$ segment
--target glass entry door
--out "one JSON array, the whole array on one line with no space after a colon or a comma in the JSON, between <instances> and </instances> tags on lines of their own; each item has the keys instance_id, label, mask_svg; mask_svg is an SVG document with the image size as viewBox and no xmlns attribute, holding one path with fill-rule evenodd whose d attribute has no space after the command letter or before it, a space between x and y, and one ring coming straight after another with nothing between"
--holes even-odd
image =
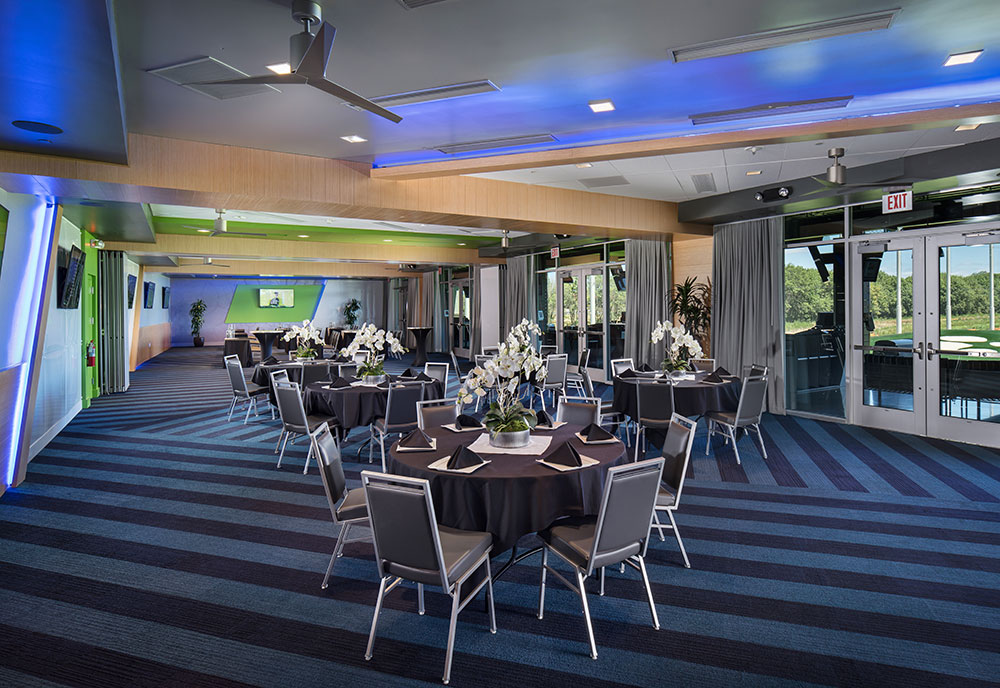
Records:
<instances>
[{"instance_id":1,"label":"glass entry door","mask_svg":"<svg viewBox=\"0 0 1000 688\"><path fill-rule=\"evenodd\" d=\"M470 358L471 324L471 285L468 279L451 281L449 304L450 309L449 328L452 348L458 356Z\"/></svg>"},{"instance_id":2,"label":"glass entry door","mask_svg":"<svg viewBox=\"0 0 1000 688\"><path fill-rule=\"evenodd\" d=\"M972 233L939 229L927 235L858 241L851 244L852 356L852 405L854 421L861 425L1000 447L1000 334L997 330L996 311L998 297L996 272L1000 235L983 231Z\"/></svg>"},{"instance_id":3,"label":"glass entry door","mask_svg":"<svg viewBox=\"0 0 1000 688\"><path fill-rule=\"evenodd\" d=\"M589 349L588 371L594 381L605 381L606 337L606 308L605 276L603 267L556 270L555 279L558 302L557 344L560 352L568 355L569 370L576 373L582 350Z\"/></svg>"}]
</instances>

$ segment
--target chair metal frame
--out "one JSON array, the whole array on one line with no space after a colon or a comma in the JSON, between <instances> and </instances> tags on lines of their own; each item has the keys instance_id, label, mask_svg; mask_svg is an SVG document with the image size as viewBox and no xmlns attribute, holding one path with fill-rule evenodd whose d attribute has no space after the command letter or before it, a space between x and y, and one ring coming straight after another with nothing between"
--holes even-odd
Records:
<instances>
[{"instance_id":1,"label":"chair metal frame","mask_svg":"<svg viewBox=\"0 0 1000 688\"><path fill-rule=\"evenodd\" d=\"M543 540L538 618L543 620L544 612L546 574L550 573L580 597L586 624L592 659L596 660L598 656L585 585L586 578L593 576L604 523L607 518L607 507L616 481L635 473L655 471L658 476L662 475L664 460L659 458L609 468L596 523L592 547L586 558L587 567L581 567L565 557ZM641 541L639 552L621 560L623 570L625 563L640 572L643 582L655 630L659 630L660 626L644 561L649 539L649 528ZM550 551L573 568L576 580L575 585L548 563L548 556ZM604 568L620 562L607 562L599 568L600 586L599 595L604 595ZM652 523L656 492L650 501L648 522Z\"/></svg>"},{"instance_id":2,"label":"chair metal frame","mask_svg":"<svg viewBox=\"0 0 1000 688\"><path fill-rule=\"evenodd\" d=\"M362 484L368 497L369 486L374 483L412 492L422 491L434 543L436 559L441 578L441 586L444 592L452 598L452 602L444 671L442 680L445 685L449 683L458 615L478 594L485 587L487 591L487 602L491 634L496 634L493 581L490 565L490 556L492 545L472 564L466 572L453 583L449 583L439 536L436 517L430 490L430 485L427 480L394 475L381 474L366 470L361 473ZM365 655L366 662L372 658L378 620L384 598L405 579L398 576L390 583L393 576L385 571L384 561L380 555L373 521L373 542L380 583ZM462 585L485 565L485 578L475 584L471 591L463 598ZM424 612L423 585L418 583L418 611L422 616Z\"/></svg>"},{"instance_id":3,"label":"chair metal frame","mask_svg":"<svg viewBox=\"0 0 1000 688\"><path fill-rule=\"evenodd\" d=\"M579 370L575 373L571 372L567 372L566 387L568 394L571 389L578 391L580 395L587 396L583 380L583 373L589 364L590 354L591 349L584 347L580 353L577 366Z\"/></svg>"},{"instance_id":4,"label":"chair metal frame","mask_svg":"<svg viewBox=\"0 0 1000 688\"><path fill-rule=\"evenodd\" d=\"M601 418L601 400L596 397L574 396L561 396L558 400L556 415L556 422L565 422L564 411L566 404L588 405L593 407L593 422L599 425Z\"/></svg>"},{"instance_id":5,"label":"chair metal frame","mask_svg":"<svg viewBox=\"0 0 1000 688\"><path fill-rule=\"evenodd\" d=\"M465 377L462 373L457 356L453 349L449 353L451 358L451 362L456 376L456 380L459 386L460 386L464 383Z\"/></svg>"},{"instance_id":6,"label":"chair metal frame","mask_svg":"<svg viewBox=\"0 0 1000 688\"><path fill-rule=\"evenodd\" d=\"M317 465L331 512L334 525L341 527L337 535L335 547L321 585L321 589L326 589L337 559L343 556L343 545L355 542L368 541L372 539L370 533L353 539L349 538L351 527L368 525L369 521L368 517L353 519L340 520L337 515L338 504L346 497L348 490L344 489L341 494L334 494L334 486L329 484L327 473L321 464L323 460L319 444L320 438L325 435L332 437L337 450L336 461L342 461L339 443L336 434L331 432L328 423L321 423L310 435L310 442L317 461Z\"/></svg>"},{"instance_id":7,"label":"chair metal frame","mask_svg":"<svg viewBox=\"0 0 1000 688\"><path fill-rule=\"evenodd\" d=\"M447 393L448 378L450 373L450 363L432 362L425 363L423 371L425 375L441 382L443 393ZM441 372L442 368L444 372L443 376L434 374L430 371L436 370Z\"/></svg>"},{"instance_id":8,"label":"chair metal frame","mask_svg":"<svg viewBox=\"0 0 1000 688\"><path fill-rule=\"evenodd\" d=\"M393 408L395 390L402 388L413 389L420 387L420 398L418 402L423 401L426 393L425 382L398 382L389 384L385 415L383 419L384 431L376 428L376 423L372 422L369 427L370 432L369 445L369 463L373 463L373 452L374 444L377 440L380 447L382 471L386 473L385 442L386 437L393 434L400 434L399 431L390 430L389 418ZM415 424L419 424L419 411L415 406Z\"/></svg>"},{"instance_id":9,"label":"chair metal frame","mask_svg":"<svg viewBox=\"0 0 1000 688\"><path fill-rule=\"evenodd\" d=\"M423 413L423 409L428 408L440 407L452 405L456 411L456 417L461 413L462 407L457 397L451 397L449 398L424 400L416 403L417 413L417 421L419 429L424 430L426 426L424 420Z\"/></svg>"},{"instance_id":10,"label":"chair metal frame","mask_svg":"<svg viewBox=\"0 0 1000 688\"><path fill-rule=\"evenodd\" d=\"M613 377L617 377L626 370L631 369L635 370L635 364L633 358L622 358L618 359L612 359L610 362ZM619 365L621 364L627 364L625 365Z\"/></svg>"},{"instance_id":11,"label":"chair metal frame","mask_svg":"<svg viewBox=\"0 0 1000 688\"><path fill-rule=\"evenodd\" d=\"M498 355L500 350L500 343L495 345L486 345L482 346L482 354L491 357Z\"/></svg>"},{"instance_id":12,"label":"chair metal frame","mask_svg":"<svg viewBox=\"0 0 1000 688\"><path fill-rule=\"evenodd\" d=\"M716 362L714 358L693 358L689 360L690 367L697 372L713 372L716 368Z\"/></svg>"},{"instance_id":13,"label":"chair metal frame","mask_svg":"<svg viewBox=\"0 0 1000 688\"><path fill-rule=\"evenodd\" d=\"M268 376L270 378L272 393L275 382L289 382L290 380L287 368L282 368L270 372ZM270 394L268 400L271 412L271 420L275 420L276 400L275 396L275 403L271 405ZM277 453L279 449L275 448L275 453Z\"/></svg>"},{"instance_id":14,"label":"chair metal frame","mask_svg":"<svg viewBox=\"0 0 1000 688\"><path fill-rule=\"evenodd\" d=\"M766 386L767 380L766 375L748 376L743 379L738 405L735 413L733 425L706 415L708 423L708 431L706 439L706 455L710 454L712 434L719 434L725 436L727 445L731 440L738 465L742 463L738 448L736 431L742 428L746 429L749 436L749 429L753 429L756 433L760 446L760 450L763 460L768 458L759 425L766 401L766 389L761 401L760 408L752 421L740 420L744 410L747 386L749 382L762 383ZM724 431L717 430L717 426L721 427Z\"/></svg>"},{"instance_id":15,"label":"chair metal frame","mask_svg":"<svg viewBox=\"0 0 1000 688\"><path fill-rule=\"evenodd\" d=\"M554 380L551 375L547 375L540 386L536 384L532 386L532 397L529 403L533 405L534 396L537 395L541 401L543 411L547 411L547 407L545 403L544 392L550 391L552 398L552 405L557 405L558 398L556 392L561 396L565 396L566 392L568 365L568 354L552 354L544 358L547 372L551 373L550 361L555 360L559 360L563 361L563 374L559 380Z\"/></svg>"},{"instance_id":16,"label":"chair metal frame","mask_svg":"<svg viewBox=\"0 0 1000 688\"><path fill-rule=\"evenodd\" d=\"M257 405L257 397L267 393L259 391L252 395L250 391L243 370L242 364L236 354L224 356L224 362L229 376L233 394L233 398L226 421L230 421L238 403L242 401L247 403L247 408L243 424L247 424L252 409L255 418L260 414ZM236 378L243 381L238 390L236 383ZM235 364L235 368L231 368L231 364Z\"/></svg>"},{"instance_id":17,"label":"chair metal frame","mask_svg":"<svg viewBox=\"0 0 1000 688\"><path fill-rule=\"evenodd\" d=\"M309 435L308 428L308 416L305 412L300 385L295 382L279 382L274 382L275 396L282 425L278 440L278 446L280 446L280 452L276 468L280 468L289 439L292 438L292 445L300 437ZM285 420L285 411L282 407L278 391L284 388L293 388L297 395L297 403L305 424L306 432L304 433L289 429L287 427L291 422ZM313 455L313 447L311 441L303 469L303 475L307 474L310 460Z\"/></svg>"},{"instance_id":18,"label":"chair metal frame","mask_svg":"<svg viewBox=\"0 0 1000 688\"><path fill-rule=\"evenodd\" d=\"M630 446L630 438L628 427L631 421L622 413L613 409L612 402L605 402L602 398L601 403L601 425L613 424L618 426L620 434L624 435L623 441L627 447ZM588 371L585 368L582 372L582 376L584 383L585 396L589 398L601 398L596 395L593 384Z\"/></svg>"},{"instance_id":19,"label":"chair metal frame","mask_svg":"<svg viewBox=\"0 0 1000 688\"><path fill-rule=\"evenodd\" d=\"M645 385L662 385L669 386L670 408L673 417L675 407L673 383L670 377L666 377L659 379L635 379L636 406L636 432L634 452L634 461L638 461L640 456L640 446L644 457L647 450L646 443L646 427L642 421L643 416L641 399L642 395L641 393ZM670 420L665 418L662 421L665 426L669 424Z\"/></svg>"},{"instance_id":20,"label":"chair metal frame","mask_svg":"<svg viewBox=\"0 0 1000 688\"><path fill-rule=\"evenodd\" d=\"M678 510L683 489L690 463L694 440L697 428L697 422L675 412L672 416L671 423L676 423L684 427L688 434L686 442L685 453L679 486L677 487L673 505L667 506L654 505L654 527L658 528L659 541L664 542L664 528L672 529L684 561L685 568L691 568L689 559L682 541L673 513ZM660 523L657 512L662 512L667 514L670 524L666 526Z\"/></svg>"}]
</instances>

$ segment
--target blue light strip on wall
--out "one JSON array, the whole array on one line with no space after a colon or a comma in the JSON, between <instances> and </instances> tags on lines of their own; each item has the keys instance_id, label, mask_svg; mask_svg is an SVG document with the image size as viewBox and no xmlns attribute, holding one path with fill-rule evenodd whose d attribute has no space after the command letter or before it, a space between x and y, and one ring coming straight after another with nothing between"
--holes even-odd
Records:
<instances>
[{"instance_id":1,"label":"blue light strip on wall","mask_svg":"<svg viewBox=\"0 0 1000 688\"><path fill-rule=\"evenodd\" d=\"M31 364L39 344L38 337L41 316L43 311L46 281L48 274L48 263L55 234L55 204L41 201L31 211L31 230L29 255L25 265L25 275L20 298L17 303L10 334L14 339L20 334L23 344L21 351L17 385L13 406L12 429L12 439L5 478L5 486L13 486L17 465L17 461L22 441L25 429L24 424L28 400L28 386L31 370Z\"/></svg>"}]
</instances>

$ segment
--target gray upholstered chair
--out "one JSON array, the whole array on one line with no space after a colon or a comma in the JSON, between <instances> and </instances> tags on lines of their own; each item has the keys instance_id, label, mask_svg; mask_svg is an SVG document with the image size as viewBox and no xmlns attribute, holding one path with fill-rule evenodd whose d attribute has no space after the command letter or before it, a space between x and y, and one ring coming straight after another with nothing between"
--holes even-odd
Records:
<instances>
[{"instance_id":1,"label":"gray upholstered chair","mask_svg":"<svg viewBox=\"0 0 1000 688\"><path fill-rule=\"evenodd\" d=\"M558 401L556 421L585 427L591 424L600 424L600 407L601 403L599 399L590 397L560 397Z\"/></svg>"},{"instance_id":2,"label":"gray upholstered chair","mask_svg":"<svg viewBox=\"0 0 1000 688\"><path fill-rule=\"evenodd\" d=\"M356 377L357 373L358 365L352 362L352 363L331 364L330 367L331 373L335 371L338 377Z\"/></svg>"},{"instance_id":3,"label":"gray upholstered chair","mask_svg":"<svg viewBox=\"0 0 1000 688\"><path fill-rule=\"evenodd\" d=\"M688 470L692 448L697 426L696 422L679 414L674 413L667 431L662 450L664 464L660 487L657 496L654 514L655 526L658 530L660 541L664 540L663 528L672 529L680 549L686 569L691 567L673 514L679 507L684 484ZM657 516L665 512L670 522L669 526L662 525Z\"/></svg>"},{"instance_id":4,"label":"gray upholstered chair","mask_svg":"<svg viewBox=\"0 0 1000 688\"><path fill-rule=\"evenodd\" d=\"M238 403L246 403L247 407L244 424L248 421L251 410L257 415L257 399L261 396L267 394L268 390L266 386L262 386L247 382L244 376L242 366L237 355L224 356L225 364L230 380L233 393L233 397L227 420L231 420L234 411Z\"/></svg>"},{"instance_id":5,"label":"gray upholstered chair","mask_svg":"<svg viewBox=\"0 0 1000 688\"><path fill-rule=\"evenodd\" d=\"M716 363L714 358L693 358L689 360L690 367L697 372L713 372L716 368Z\"/></svg>"},{"instance_id":6,"label":"gray upholstered chair","mask_svg":"<svg viewBox=\"0 0 1000 688\"><path fill-rule=\"evenodd\" d=\"M558 396L566 395L566 379L568 363L568 354L553 354L545 358L546 376L540 384L536 383L533 387L532 398L536 395L540 398L543 410L547 410L544 395L546 391L551 393L553 406L557 403Z\"/></svg>"},{"instance_id":7,"label":"gray upholstered chair","mask_svg":"<svg viewBox=\"0 0 1000 688\"><path fill-rule=\"evenodd\" d=\"M768 367L762 364L755 363L745 366L743 372L744 377L748 376L751 377L767 376L768 371Z\"/></svg>"},{"instance_id":8,"label":"gray upholstered chair","mask_svg":"<svg viewBox=\"0 0 1000 688\"><path fill-rule=\"evenodd\" d=\"M302 373L300 385L303 389L310 384L327 380L330 373L330 367L328 361L319 361L315 362L302 364Z\"/></svg>"},{"instance_id":9,"label":"gray upholstered chair","mask_svg":"<svg viewBox=\"0 0 1000 688\"><path fill-rule=\"evenodd\" d=\"M446 393L447 389L449 371L450 365L446 363L427 362L424 366L424 374L440 382L442 386L442 390Z\"/></svg>"},{"instance_id":10,"label":"gray upholstered chair","mask_svg":"<svg viewBox=\"0 0 1000 688\"><path fill-rule=\"evenodd\" d=\"M410 432L418 427L417 412L417 403L424 399L424 384L420 382L394 383L389 386L385 416L375 419L370 428L369 463L373 461L373 447L376 440L380 447L383 473L386 469L385 450L385 440L387 436L394 434L400 435Z\"/></svg>"},{"instance_id":11,"label":"gray upholstered chair","mask_svg":"<svg viewBox=\"0 0 1000 688\"><path fill-rule=\"evenodd\" d=\"M629 418L626 415L614 409L613 405L613 401L601 399L600 414L601 425L613 425L618 426L622 435L624 435L624 441L627 447L630 441L628 429ZM588 370L584 367L582 374L585 396L591 398L600 398L595 392L594 386Z\"/></svg>"},{"instance_id":12,"label":"gray upholstered chair","mask_svg":"<svg viewBox=\"0 0 1000 688\"><path fill-rule=\"evenodd\" d=\"M737 463L741 463L737 442L736 430L746 428L748 436L750 428L756 432L762 457L767 460L767 455L759 426L766 401L767 387L767 376L747 376L743 381L737 409L735 412L710 411L706 416L708 424L708 435L706 439L706 456L710 451L712 434L720 434L726 437L727 444L731 440Z\"/></svg>"},{"instance_id":13,"label":"gray upholstered chair","mask_svg":"<svg viewBox=\"0 0 1000 688\"><path fill-rule=\"evenodd\" d=\"M294 440L299 437L308 435L322 424L327 423L335 427L337 420L328 416L308 416L305 411L299 385L294 382L278 382L273 385L282 426L278 441L281 448L276 468L280 468L289 439ZM309 461L314 451L311 442L302 473L307 474Z\"/></svg>"},{"instance_id":14,"label":"gray upholstered chair","mask_svg":"<svg viewBox=\"0 0 1000 688\"><path fill-rule=\"evenodd\" d=\"M580 353L577 372L568 372L566 382L568 394L572 389L582 395L587 395L585 389L583 379L583 374L589 364L590 352L590 348L583 348Z\"/></svg>"},{"instance_id":15,"label":"gray upholstered chair","mask_svg":"<svg viewBox=\"0 0 1000 688\"><path fill-rule=\"evenodd\" d=\"M674 411L674 403L673 386L668 377L660 380L640 379L635 381L635 388L637 400L636 436L634 460L638 461L640 457L644 457L646 448L645 434L647 429L665 430L669 427Z\"/></svg>"},{"instance_id":16,"label":"gray upholstered chair","mask_svg":"<svg viewBox=\"0 0 1000 688\"><path fill-rule=\"evenodd\" d=\"M499 344L497 345L482 346L482 354L483 354L489 357L493 357L499 354L500 346Z\"/></svg>"},{"instance_id":17,"label":"gray upholstered chair","mask_svg":"<svg viewBox=\"0 0 1000 688\"><path fill-rule=\"evenodd\" d=\"M555 345L539 345L539 352L540 356L544 358L544 357L558 353L558 347Z\"/></svg>"},{"instance_id":18,"label":"gray upholstered chair","mask_svg":"<svg viewBox=\"0 0 1000 688\"><path fill-rule=\"evenodd\" d=\"M585 579L599 570L602 596L604 589L604 568L625 563L640 571L655 629L660 627L644 562L654 507L664 463L661 458L611 468L608 472L599 513L595 516L562 518L538 534L543 543L538 619L543 618L547 572L552 574L580 596L586 623L592 659L598 658L585 587ZM570 581L548 563L550 552L574 568L575 583Z\"/></svg>"},{"instance_id":19,"label":"gray upholstered chair","mask_svg":"<svg viewBox=\"0 0 1000 688\"><path fill-rule=\"evenodd\" d=\"M366 361L368 356L370 352L365 349L359 349L353 356L353 362L358 366L362 365Z\"/></svg>"},{"instance_id":20,"label":"gray upholstered chair","mask_svg":"<svg viewBox=\"0 0 1000 688\"><path fill-rule=\"evenodd\" d=\"M277 408L276 399L273 394L274 386L276 382L290 382L288 371L285 367L269 372L269 376L271 383L271 389L272 393L269 397L269 404L271 408L271 419L275 420L275 412ZM275 401L271 404L271 398L274 397ZM278 448L276 446L275 453L278 453Z\"/></svg>"},{"instance_id":21,"label":"gray upholstered chair","mask_svg":"<svg viewBox=\"0 0 1000 688\"><path fill-rule=\"evenodd\" d=\"M618 377L623 372L630 369L635 369L635 365L632 358L624 358L620 359L614 359L610 361L613 376Z\"/></svg>"},{"instance_id":22,"label":"gray upholstered chair","mask_svg":"<svg viewBox=\"0 0 1000 688\"><path fill-rule=\"evenodd\" d=\"M361 487L348 490L346 486L346 479L342 464L340 448L327 423L323 423L310 433L311 446L315 457L335 526L340 526L334 550L321 585L321 589L326 589L337 559L342 556L343 547L346 543L370 539L367 533L356 539L349 539L349 533L354 526L368 526L368 515L364 491Z\"/></svg>"},{"instance_id":23,"label":"gray upholstered chair","mask_svg":"<svg viewBox=\"0 0 1000 688\"><path fill-rule=\"evenodd\" d=\"M454 425L460 412L460 406L456 397L441 399L437 399L421 401L416 404L417 410L417 422L420 429L440 427L446 425Z\"/></svg>"},{"instance_id":24,"label":"gray upholstered chair","mask_svg":"<svg viewBox=\"0 0 1000 688\"><path fill-rule=\"evenodd\" d=\"M445 684L449 683L458 613L486 587L491 634L496 632L492 582L489 557L492 547L492 535L488 533L458 530L437 524L428 480L363 471L361 475L366 497L374 540L375 557L380 583L365 659L371 660L378 619L384 597L403 580L418 582L418 612L424 614L422 585L440 585L452 602L443 680ZM463 592L463 584L480 569L485 574L467 585Z\"/></svg>"}]
</instances>

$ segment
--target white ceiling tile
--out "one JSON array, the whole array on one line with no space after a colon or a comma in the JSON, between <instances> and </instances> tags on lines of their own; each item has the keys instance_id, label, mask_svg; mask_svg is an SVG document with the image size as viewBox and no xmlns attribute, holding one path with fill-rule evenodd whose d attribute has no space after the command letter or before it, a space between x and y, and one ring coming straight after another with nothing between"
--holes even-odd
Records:
<instances>
[{"instance_id":1,"label":"white ceiling tile","mask_svg":"<svg viewBox=\"0 0 1000 688\"><path fill-rule=\"evenodd\" d=\"M679 171L694 170L717 167L724 167L726 163L723 151L719 150L685 153L665 156L672 170Z\"/></svg>"},{"instance_id":2,"label":"white ceiling tile","mask_svg":"<svg viewBox=\"0 0 1000 688\"><path fill-rule=\"evenodd\" d=\"M778 182L782 163L777 162L747 165L732 165L727 168L729 186L731 190L745 189ZM746 172L760 170L761 175L747 176Z\"/></svg>"},{"instance_id":3,"label":"white ceiling tile","mask_svg":"<svg viewBox=\"0 0 1000 688\"><path fill-rule=\"evenodd\" d=\"M619 174L626 175L642 175L655 173L670 172L671 168L664 156L660 155L610 161L614 168L617 169Z\"/></svg>"},{"instance_id":4,"label":"white ceiling tile","mask_svg":"<svg viewBox=\"0 0 1000 688\"><path fill-rule=\"evenodd\" d=\"M725 162L728 166L745 164L750 165L781 161L785 158L785 154L786 144L779 143L762 146L748 147L724 150L724 156ZM747 148L756 149L756 152L752 152Z\"/></svg>"}]
</instances>

